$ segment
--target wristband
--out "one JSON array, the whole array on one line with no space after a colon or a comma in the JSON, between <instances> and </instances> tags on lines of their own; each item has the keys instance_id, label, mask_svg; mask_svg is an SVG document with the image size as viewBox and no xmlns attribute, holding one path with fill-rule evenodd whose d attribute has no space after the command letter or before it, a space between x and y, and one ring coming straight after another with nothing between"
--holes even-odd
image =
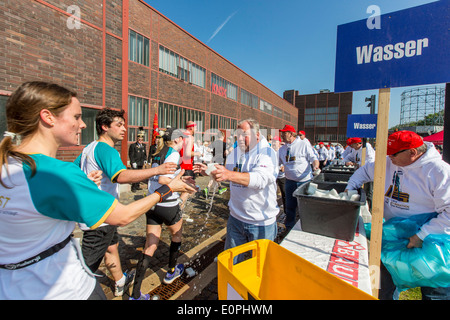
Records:
<instances>
[{"instance_id":1,"label":"wristband","mask_svg":"<svg viewBox=\"0 0 450 320\"><path fill-rule=\"evenodd\" d=\"M156 190L155 189L155 193L159 194L161 199L160 200L159 202L162 202L166 200L171 196L172 196L173 192L172 191L168 185L162 185L161 187Z\"/></svg>"}]
</instances>

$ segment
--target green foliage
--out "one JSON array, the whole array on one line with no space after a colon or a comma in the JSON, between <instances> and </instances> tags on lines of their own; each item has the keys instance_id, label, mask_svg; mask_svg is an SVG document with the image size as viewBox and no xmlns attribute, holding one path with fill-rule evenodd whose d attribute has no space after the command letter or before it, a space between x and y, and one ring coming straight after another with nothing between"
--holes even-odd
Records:
<instances>
[{"instance_id":1,"label":"green foliage","mask_svg":"<svg viewBox=\"0 0 450 320\"><path fill-rule=\"evenodd\" d=\"M400 125L400 124L393 127L389 129L391 131L395 130L397 127L400 131L402 127L424 126L443 125L444 111L445 110L442 110L436 113L427 115L424 119L414 122L412 122Z\"/></svg>"}]
</instances>

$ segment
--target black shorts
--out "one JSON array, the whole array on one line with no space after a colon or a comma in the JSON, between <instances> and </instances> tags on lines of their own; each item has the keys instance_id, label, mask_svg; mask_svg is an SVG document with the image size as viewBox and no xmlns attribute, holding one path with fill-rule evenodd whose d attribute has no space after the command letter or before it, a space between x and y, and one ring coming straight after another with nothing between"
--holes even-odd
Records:
<instances>
[{"instance_id":1,"label":"black shorts","mask_svg":"<svg viewBox=\"0 0 450 320\"><path fill-rule=\"evenodd\" d=\"M88 230L83 232L82 245L82 252L87 266L88 266L95 271L103 258L109 246L119 243L119 238L117 230L117 226L107 225L105 226L99 227L93 230Z\"/></svg>"},{"instance_id":2,"label":"black shorts","mask_svg":"<svg viewBox=\"0 0 450 320\"><path fill-rule=\"evenodd\" d=\"M162 225L163 223L168 226L174 225L180 221L182 217L180 209L178 203L176 206L170 207L164 207L156 205L154 209L150 210L146 213L147 225Z\"/></svg>"},{"instance_id":3,"label":"black shorts","mask_svg":"<svg viewBox=\"0 0 450 320\"><path fill-rule=\"evenodd\" d=\"M184 172L183 176L191 176L189 177L195 178L195 172L194 174L193 170L185 170L185 174Z\"/></svg>"}]
</instances>

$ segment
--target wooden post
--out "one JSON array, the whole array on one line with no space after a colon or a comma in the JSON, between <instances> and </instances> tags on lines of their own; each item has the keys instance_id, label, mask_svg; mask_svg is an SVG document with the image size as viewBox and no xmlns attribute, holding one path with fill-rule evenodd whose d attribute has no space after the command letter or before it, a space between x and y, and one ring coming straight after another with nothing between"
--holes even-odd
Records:
<instances>
[{"instance_id":1,"label":"wooden post","mask_svg":"<svg viewBox=\"0 0 450 320\"><path fill-rule=\"evenodd\" d=\"M450 83L446 83L445 90L445 95L444 116L444 127L443 148L443 160L447 162L448 163L450 163L450 128L449 123L450 125Z\"/></svg>"},{"instance_id":2,"label":"wooden post","mask_svg":"<svg viewBox=\"0 0 450 320\"><path fill-rule=\"evenodd\" d=\"M380 267L381 251L382 231L384 204L385 181L388 128L390 101L390 88L379 89L379 97L376 142L376 156L374 172L372 211L372 220L371 235L369 253L369 266L372 289L372 295L378 299L378 291L380 283Z\"/></svg>"}]
</instances>

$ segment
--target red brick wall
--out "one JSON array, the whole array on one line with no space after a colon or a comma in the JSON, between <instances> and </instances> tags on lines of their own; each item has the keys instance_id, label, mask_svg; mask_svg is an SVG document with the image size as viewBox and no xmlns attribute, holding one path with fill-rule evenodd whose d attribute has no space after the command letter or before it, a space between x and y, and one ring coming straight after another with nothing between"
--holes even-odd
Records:
<instances>
[{"instance_id":1,"label":"red brick wall","mask_svg":"<svg viewBox=\"0 0 450 320\"><path fill-rule=\"evenodd\" d=\"M149 75L145 74L142 78L150 76L150 97L155 100L222 115L237 119L242 119L248 117L256 118L264 126L282 128L286 122L277 118L234 101L211 93L211 72L258 96L268 102L291 114L291 124L297 125L298 112L296 108L224 58L206 46L194 37L183 30L175 24L141 1L130 1L130 28L142 34L151 40L151 69ZM175 78L159 72L159 45L162 45L191 61L207 69L207 77L206 88L204 89L182 82ZM209 114L205 117L207 129L209 126ZM154 117L154 107L151 111L151 120ZM130 82L130 86L136 86Z\"/></svg>"},{"instance_id":2,"label":"red brick wall","mask_svg":"<svg viewBox=\"0 0 450 320\"><path fill-rule=\"evenodd\" d=\"M33 80L53 81L77 91L80 101L84 106L123 108L122 103L122 35L129 30L122 31L122 0L116 0L61 0L2 0L0 4L0 42L1 46L0 65L0 92L11 92L23 82ZM209 128L209 112L240 120L248 117L257 118L262 126L283 128L285 121L218 95L211 93L211 72L258 96L268 102L291 114L291 124L297 125L297 109L250 76L144 3L139 0L129 0L129 27L150 39L150 67L128 61L128 84L129 94L150 98L150 125L153 120L156 109L155 105L160 101L206 112L206 128ZM206 88L200 88L159 72L158 57L160 44L201 66L207 70ZM66 12L68 6L76 4L80 9L81 18L80 29L70 29L67 24L70 14ZM63 159L70 161L79 154L81 147L63 148L57 155Z\"/></svg>"},{"instance_id":3,"label":"red brick wall","mask_svg":"<svg viewBox=\"0 0 450 320\"><path fill-rule=\"evenodd\" d=\"M1 41L0 68L0 91L12 92L24 81L39 80L55 82L76 91L79 99L83 105L121 107L122 91L121 85L122 43L122 1L106 1L106 7L105 60L103 56L103 1L95 0L59 1L53 0L44 1L20 0L2 0L0 4L0 37ZM80 9L81 19L80 28L68 28L68 22L70 16L67 12L68 6L77 4ZM80 153L80 147L62 149L59 154L63 160L71 161ZM102 81L105 72L105 82Z\"/></svg>"},{"instance_id":4,"label":"red brick wall","mask_svg":"<svg viewBox=\"0 0 450 320\"><path fill-rule=\"evenodd\" d=\"M347 119L348 114L352 114L352 106L353 94L352 92L340 93L325 93L302 95L298 95L298 91L296 91L294 99L299 112L298 125L299 130L304 130L312 143L319 141L314 141L314 136L317 134L336 134L342 137L338 141L345 146L346 141ZM306 107L312 108L335 107L339 107L339 112L338 127L304 127L305 113ZM335 141L329 141L332 142L337 142Z\"/></svg>"}]
</instances>

